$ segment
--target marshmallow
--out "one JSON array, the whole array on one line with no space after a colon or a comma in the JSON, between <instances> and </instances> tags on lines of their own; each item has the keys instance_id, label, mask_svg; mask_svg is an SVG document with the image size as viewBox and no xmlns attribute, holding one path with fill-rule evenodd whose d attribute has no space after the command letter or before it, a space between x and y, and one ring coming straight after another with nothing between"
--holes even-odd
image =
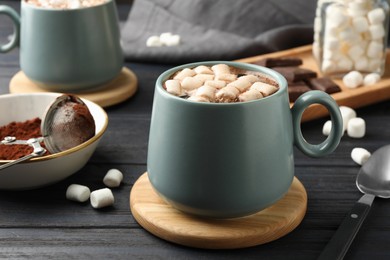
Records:
<instances>
[{"instance_id":1,"label":"marshmallow","mask_svg":"<svg viewBox=\"0 0 390 260\"><path fill-rule=\"evenodd\" d=\"M151 36L147 39L146 44L146 46L149 47L159 47L163 45L161 42L159 37L157 36Z\"/></svg>"},{"instance_id":2,"label":"marshmallow","mask_svg":"<svg viewBox=\"0 0 390 260\"><path fill-rule=\"evenodd\" d=\"M356 138L360 138L364 137L366 130L366 126L365 121L361 118L359 118L355 117L357 118L352 118L348 121L347 128L347 133L349 137Z\"/></svg>"},{"instance_id":3,"label":"marshmallow","mask_svg":"<svg viewBox=\"0 0 390 260\"><path fill-rule=\"evenodd\" d=\"M372 10L367 14L369 22L372 24L376 24L383 23L385 19L385 14L383 9L381 8L377 8Z\"/></svg>"},{"instance_id":4,"label":"marshmallow","mask_svg":"<svg viewBox=\"0 0 390 260\"><path fill-rule=\"evenodd\" d=\"M213 71L208 67L203 65L200 65L193 69L197 74L209 74L214 75Z\"/></svg>"},{"instance_id":5,"label":"marshmallow","mask_svg":"<svg viewBox=\"0 0 390 260\"><path fill-rule=\"evenodd\" d=\"M203 82L201 80L194 77L186 77L182 80L181 85L184 90L191 90L196 89L202 86L203 84Z\"/></svg>"},{"instance_id":6,"label":"marshmallow","mask_svg":"<svg viewBox=\"0 0 390 260\"><path fill-rule=\"evenodd\" d=\"M104 188L102 189L96 190L91 193L90 196L90 201L93 208L100 208L110 206L114 204L114 197L112 191L108 188Z\"/></svg>"},{"instance_id":7,"label":"marshmallow","mask_svg":"<svg viewBox=\"0 0 390 260\"><path fill-rule=\"evenodd\" d=\"M115 187L119 187L123 179L123 175L122 172L117 169L110 169L106 174L104 178L103 177L103 182L106 186L111 188Z\"/></svg>"},{"instance_id":8,"label":"marshmallow","mask_svg":"<svg viewBox=\"0 0 390 260\"><path fill-rule=\"evenodd\" d=\"M245 91L252 85L251 82L245 79L240 78L228 84L227 86L233 86L239 90L240 92L244 92Z\"/></svg>"},{"instance_id":9,"label":"marshmallow","mask_svg":"<svg viewBox=\"0 0 390 260\"><path fill-rule=\"evenodd\" d=\"M274 93L278 90L278 88L272 85L266 83L260 82L255 82L250 88L258 91L265 97L266 97Z\"/></svg>"},{"instance_id":10,"label":"marshmallow","mask_svg":"<svg viewBox=\"0 0 390 260\"><path fill-rule=\"evenodd\" d=\"M369 69L369 65L368 58L364 56L360 56L355 62L355 66L354 68L359 71L367 71Z\"/></svg>"},{"instance_id":11,"label":"marshmallow","mask_svg":"<svg viewBox=\"0 0 390 260\"><path fill-rule=\"evenodd\" d=\"M174 79L180 80L180 81L187 77L191 77L196 75L196 72L191 69L187 68L186 68L182 70L176 74L173 78Z\"/></svg>"},{"instance_id":12,"label":"marshmallow","mask_svg":"<svg viewBox=\"0 0 390 260\"><path fill-rule=\"evenodd\" d=\"M188 99L188 100L198 102L210 102L210 100L203 96L192 95L194 96L190 96Z\"/></svg>"},{"instance_id":13,"label":"marshmallow","mask_svg":"<svg viewBox=\"0 0 390 260\"><path fill-rule=\"evenodd\" d=\"M160 41L164 44L166 44L173 35L171 32L164 32L166 33L161 33L159 37Z\"/></svg>"},{"instance_id":14,"label":"marshmallow","mask_svg":"<svg viewBox=\"0 0 390 260\"><path fill-rule=\"evenodd\" d=\"M174 95L178 96L182 95L182 88L179 80L168 80L165 82L165 86L167 91L168 92Z\"/></svg>"},{"instance_id":15,"label":"marshmallow","mask_svg":"<svg viewBox=\"0 0 390 260\"><path fill-rule=\"evenodd\" d=\"M87 187L82 185L76 184L71 184L67 189L66 194L66 198L69 200L80 202L84 202L88 200L90 197L90 189Z\"/></svg>"},{"instance_id":16,"label":"marshmallow","mask_svg":"<svg viewBox=\"0 0 390 260\"><path fill-rule=\"evenodd\" d=\"M231 82L236 80L237 79L237 75L231 74L221 73L223 74L217 74L216 72L216 76L215 79L218 80L222 80L227 82Z\"/></svg>"},{"instance_id":17,"label":"marshmallow","mask_svg":"<svg viewBox=\"0 0 390 260\"><path fill-rule=\"evenodd\" d=\"M198 74L193 77L202 81L202 83L204 83L209 80L213 80L214 79L214 75L208 74Z\"/></svg>"},{"instance_id":18,"label":"marshmallow","mask_svg":"<svg viewBox=\"0 0 390 260\"><path fill-rule=\"evenodd\" d=\"M351 157L354 162L360 165L362 165L368 160L371 155L372 154L365 149L363 148L354 148L351 153Z\"/></svg>"},{"instance_id":19,"label":"marshmallow","mask_svg":"<svg viewBox=\"0 0 390 260\"><path fill-rule=\"evenodd\" d=\"M361 85L362 85L363 81L363 76L360 72L356 71L352 71L343 76L343 79L342 79L345 86L349 88L356 88Z\"/></svg>"},{"instance_id":20,"label":"marshmallow","mask_svg":"<svg viewBox=\"0 0 390 260\"><path fill-rule=\"evenodd\" d=\"M226 86L226 82L221 80L209 80L204 83L204 85L210 86L216 88L216 89L220 89Z\"/></svg>"},{"instance_id":21,"label":"marshmallow","mask_svg":"<svg viewBox=\"0 0 390 260\"><path fill-rule=\"evenodd\" d=\"M206 98L211 101L215 99L215 95L216 89L210 86L200 86L202 87L198 88L195 94L197 96L201 96Z\"/></svg>"},{"instance_id":22,"label":"marshmallow","mask_svg":"<svg viewBox=\"0 0 390 260\"><path fill-rule=\"evenodd\" d=\"M257 76L253 75L244 75L246 76L242 76L237 79L240 80L244 80L244 79L250 82L251 83L253 83L259 81L259 78Z\"/></svg>"},{"instance_id":23,"label":"marshmallow","mask_svg":"<svg viewBox=\"0 0 390 260\"><path fill-rule=\"evenodd\" d=\"M374 24L370 26L369 27L369 28L371 39L376 40L381 40L385 35L385 30L383 25L381 24Z\"/></svg>"},{"instance_id":24,"label":"marshmallow","mask_svg":"<svg viewBox=\"0 0 390 260\"><path fill-rule=\"evenodd\" d=\"M167 46L176 46L180 44L181 39L179 35L172 35L168 38L163 40L162 41L160 36L160 41Z\"/></svg>"},{"instance_id":25,"label":"marshmallow","mask_svg":"<svg viewBox=\"0 0 390 260\"><path fill-rule=\"evenodd\" d=\"M352 19L352 23L354 30L360 33L361 33L368 30L369 26L369 24L366 17L362 16L357 16L359 17L355 17Z\"/></svg>"},{"instance_id":26,"label":"marshmallow","mask_svg":"<svg viewBox=\"0 0 390 260\"><path fill-rule=\"evenodd\" d=\"M378 41L372 41L368 44L367 51L367 56L370 58L381 58L383 54L384 48L383 43Z\"/></svg>"},{"instance_id":27,"label":"marshmallow","mask_svg":"<svg viewBox=\"0 0 390 260\"><path fill-rule=\"evenodd\" d=\"M239 93L239 90L233 86L226 86L226 87L221 89L216 93L216 97L221 100L224 101L232 100L236 98Z\"/></svg>"},{"instance_id":28,"label":"marshmallow","mask_svg":"<svg viewBox=\"0 0 390 260\"><path fill-rule=\"evenodd\" d=\"M332 122L333 121L329 120L324 123L322 131L323 135L328 136L329 136L329 135L331 131L332 126Z\"/></svg>"},{"instance_id":29,"label":"marshmallow","mask_svg":"<svg viewBox=\"0 0 390 260\"><path fill-rule=\"evenodd\" d=\"M239 95L239 101L243 102L255 100L262 98L263 96L259 91L252 89L253 90L249 90Z\"/></svg>"},{"instance_id":30,"label":"marshmallow","mask_svg":"<svg viewBox=\"0 0 390 260\"><path fill-rule=\"evenodd\" d=\"M343 121L343 130L344 132L347 128L349 120L353 119L351 118L356 118L356 111L349 107L343 106L341 106L339 107Z\"/></svg>"},{"instance_id":31,"label":"marshmallow","mask_svg":"<svg viewBox=\"0 0 390 260\"><path fill-rule=\"evenodd\" d=\"M381 76L379 74L375 73L370 73L365 76L363 81L364 85L372 85L378 82L381 78Z\"/></svg>"},{"instance_id":32,"label":"marshmallow","mask_svg":"<svg viewBox=\"0 0 390 260\"><path fill-rule=\"evenodd\" d=\"M228 65L224 64L216 64L211 67L212 71L217 75L224 74L230 74L230 69Z\"/></svg>"}]
</instances>

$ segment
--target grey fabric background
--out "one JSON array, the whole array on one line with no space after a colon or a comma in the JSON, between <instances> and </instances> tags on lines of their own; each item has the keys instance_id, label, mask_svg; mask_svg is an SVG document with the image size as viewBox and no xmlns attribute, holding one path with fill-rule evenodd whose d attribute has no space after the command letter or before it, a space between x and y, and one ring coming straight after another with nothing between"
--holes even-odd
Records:
<instances>
[{"instance_id":1,"label":"grey fabric background","mask_svg":"<svg viewBox=\"0 0 390 260\"><path fill-rule=\"evenodd\" d=\"M317 0L135 0L127 20L122 27L122 42L125 56L128 61L136 61L162 63L180 63L209 60L231 60L281 50L312 43L313 37L313 24ZM146 41L149 36L158 35L164 32L169 32L181 35L181 45L172 47L146 47Z\"/></svg>"}]
</instances>

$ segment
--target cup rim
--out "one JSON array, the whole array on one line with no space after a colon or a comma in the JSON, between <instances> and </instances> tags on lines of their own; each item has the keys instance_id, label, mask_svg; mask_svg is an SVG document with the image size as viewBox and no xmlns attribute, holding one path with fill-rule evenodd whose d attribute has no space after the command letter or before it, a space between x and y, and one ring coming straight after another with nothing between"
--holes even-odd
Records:
<instances>
[{"instance_id":1,"label":"cup rim","mask_svg":"<svg viewBox=\"0 0 390 260\"><path fill-rule=\"evenodd\" d=\"M113 0L108 0L104 3L88 7L84 7L71 9L66 9L50 8L42 7L27 3L26 0L21 0L21 5L23 8L26 7L42 11L55 12L75 12L79 11L88 10L101 7L109 4L113 2L115 1Z\"/></svg>"},{"instance_id":2,"label":"cup rim","mask_svg":"<svg viewBox=\"0 0 390 260\"><path fill-rule=\"evenodd\" d=\"M156 88L164 97L171 98L178 101L185 102L192 104L204 105L213 106L228 106L261 102L271 99L274 97L282 95L286 92L287 88L287 80L278 72L269 68L261 66L254 64L245 63L241 62L227 61L205 61L203 62L197 62L180 65L167 70L158 77L156 81ZM163 83L172 75L179 70L195 67L202 65L210 66L211 65L215 65L218 64L225 64L234 67L247 70L259 72L269 76L279 84L279 88L276 92L269 96L254 100L241 102L221 103L209 102L201 102L193 101L176 96L166 91L163 87Z\"/></svg>"}]
</instances>

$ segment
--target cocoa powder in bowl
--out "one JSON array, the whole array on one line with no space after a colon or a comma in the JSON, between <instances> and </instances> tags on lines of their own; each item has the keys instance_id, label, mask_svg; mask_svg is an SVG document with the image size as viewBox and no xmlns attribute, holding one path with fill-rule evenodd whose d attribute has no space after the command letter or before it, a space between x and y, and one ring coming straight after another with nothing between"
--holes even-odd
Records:
<instances>
[{"instance_id":1,"label":"cocoa powder in bowl","mask_svg":"<svg viewBox=\"0 0 390 260\"><path fill-rule=\"evenodd\" d=\"M37 117L23 122L12 122L6 125L0 127L0 139L3 140L7 136L11 136L16 137L17 140L27 140L31 138L37 138L42 136L40 128L41 124L41 119ZM18 145L14 144L8 145L0 144L0 160L15 160L29 154L33 151L32 147L28 145ZM43 142L41 144L42 147L46 148ZM48 150L44 155L50 154Z\"/></svg>"}]
</instances>

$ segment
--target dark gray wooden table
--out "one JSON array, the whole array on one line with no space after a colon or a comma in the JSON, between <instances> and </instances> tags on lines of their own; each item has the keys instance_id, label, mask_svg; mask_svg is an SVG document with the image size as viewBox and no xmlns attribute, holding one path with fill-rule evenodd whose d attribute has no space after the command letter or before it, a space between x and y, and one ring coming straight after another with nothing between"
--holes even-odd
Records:
<instances>
[{"instance_id":1,"label":"dark gray wooden table","mask_svg":"<svg viewBox=\"0 0 390 260\"><path fill-rule=\"evenodd\" d=\"M350 157L351 150L355 147L362 147L371 151L390 143L390 102L387 101L357 110L358 115L367 121L367 135L361 139L354 139L344 136L337 150L331 155L318 159L308 158L295 149L296 175L304 185L308 194L308 207L306 215L300 226L291 233L276 241L255 247L237 250L204 250L189 248L167 242L154 236L141 228L132 216L129 205L129 196L132 186L139 176L146 171L147 145L155 79L170 66L154 64L125 63L139 78L139 89L136 95L127 101L106 109L109 117L109 127L91 160L84 168L69 178L57 184L37 190L12 192L8 191L0 191L0 258L75 259L225 259L316 259L332 236L344 217L361 195L355 185L355 178L359 168ZM390 259L390 201L377 198L369 215L348 253L345 259ZM115 167L124 173L124 181L121 187L113 190L116 201L114 206L99 210L93 210L89 203L80 204L65 200L65 189L72 183L86 184L92 190L104 187L101 181L107 170ZM0 94L7 94L10 78L19 70L19 50L15 49L9 53L0 55ZM304 135L309 141L318 143L324 139L321 131L325 118L302 124ZM0 16L0 42L4 43L13 30L9 20ZM125 19L130 7L122 4L119 8L121 19ZM0 4L9 4L19 10L18 1L0 1ZM7 111L0 111L0 116Z\"/></svg>"}]
</instances>

